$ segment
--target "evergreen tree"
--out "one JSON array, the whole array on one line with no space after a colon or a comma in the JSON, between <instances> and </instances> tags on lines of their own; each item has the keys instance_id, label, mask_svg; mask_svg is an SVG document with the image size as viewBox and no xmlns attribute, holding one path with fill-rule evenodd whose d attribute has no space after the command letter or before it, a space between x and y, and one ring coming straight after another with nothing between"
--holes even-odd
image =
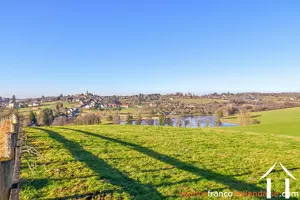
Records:
<instances>
[{"instance_id":1,"label":"evergreen tree","mask_svg":"<svg viewBox=\"0 0 300 200\"><path fill-rule=\"evenodd\" d=\"M32 110L29 115L29 119L32 124L37 124L37 121L35 113L34 114Z\"/></svg>"},{"instance_id":2,"label":"evergreen tree","mask_svg":"<svg viewBox=\"0 0 300 200\"><path fill-rule=\"evenodd\" d=\"M42 119L42 123L45 125L50 126L54 119L53 113L52 109L46 108L42 110L41 115Z\"/></svg>"}]
</instances>

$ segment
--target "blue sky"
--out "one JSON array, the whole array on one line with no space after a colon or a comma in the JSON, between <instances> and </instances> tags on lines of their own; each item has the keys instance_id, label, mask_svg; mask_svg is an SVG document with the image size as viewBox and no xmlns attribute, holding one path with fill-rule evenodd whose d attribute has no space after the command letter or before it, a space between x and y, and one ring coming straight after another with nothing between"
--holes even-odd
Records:
<instances>
[{"instance_id":1,"label":"blue sky","mask_svg":"<svg viewBox=\"0 0 300 200\"><path fill-rule=\"evenodd\" d=\"M76 1L56 0L30 1L3 1L0 5L0 96L35 97L39 96L81 93L87 90L101 95L120 94L149 93L192 92L198 94L217 92L239 92L254 91L263 92L300 91L300 44L300 1L252 1L170 1L128 1Z\"/></svg>"}]
</instances>

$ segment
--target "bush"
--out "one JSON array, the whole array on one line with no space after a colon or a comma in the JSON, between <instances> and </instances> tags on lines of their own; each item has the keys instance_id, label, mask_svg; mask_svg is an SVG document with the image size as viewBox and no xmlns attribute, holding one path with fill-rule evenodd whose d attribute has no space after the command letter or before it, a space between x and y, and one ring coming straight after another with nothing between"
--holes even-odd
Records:
<instances>
[{"instance_id":1,"label":"bush","mask_svg":"<svg viewBox=\"0 0 300 200\"><path fill-rule=\"evenodd\" d=\"M253 121L252 119L252 124L260 124L260 121L256 119L254 119Z\"/></svg>"},{"instance_id":2,"label":"bush","mask_svg":"<svg viewBox=\"0 0 300 200\"><path fill-rule=\"evenodd\" d=\"M101 120L100 116L97 115L93 113L87 113L89 114L82 115L76 118L77 119L73 122L77 125L88 125L97 124L101 124Z\"/></svg>"},{"instance_id":3,"label":"bush","mask_svg":"<svg viewBox=\"0 0 300 200\"><path fill-rule=\"evenodd\" d=\"M69 123L69 121L67 117L65 116L59 116L61 117L56 117L52 123L53 126L63 126Z\"/></svg>"}]
</instances>

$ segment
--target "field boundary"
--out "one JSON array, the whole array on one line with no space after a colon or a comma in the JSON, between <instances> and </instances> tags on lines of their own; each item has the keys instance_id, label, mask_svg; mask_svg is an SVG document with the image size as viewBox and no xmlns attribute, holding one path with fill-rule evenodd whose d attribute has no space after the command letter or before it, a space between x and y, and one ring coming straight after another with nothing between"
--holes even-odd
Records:
<instances>
[{"instance_id":1,"label":"field boundary","mask_svg":"<svg viewBox=\"0 0 300 200\"><path fill-rule=\"evenodd\" d=\"M19 191L18 187L20 167L20 137L21 129L19 121L17 115L13 113L10 113L0 119L0 150L1 148L0 155L0 200L14 200L19 198Z\"/></svg>"}]
</instances>

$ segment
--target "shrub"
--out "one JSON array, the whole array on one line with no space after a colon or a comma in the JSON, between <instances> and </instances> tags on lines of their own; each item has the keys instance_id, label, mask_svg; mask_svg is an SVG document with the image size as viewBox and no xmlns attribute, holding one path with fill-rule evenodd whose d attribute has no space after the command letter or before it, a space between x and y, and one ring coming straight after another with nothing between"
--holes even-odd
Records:
<instances>
[{"instance_id":1,"label":"shrub","mask_svg":"<svg viewBox=\"0 0 300 200\"><path fill-rule=\"evenodd\" d=\"M53 126L63 126L69 123L69 121L67 117L65 116L59 116L61 117L56 117L52 123Z\"/></svg>"},{"instance_id":2,"label":"shrub","mask_svg":"<svg viewBox=\"0 0 300 200\"><path fill-rule=\"evenodd\" d=\"M254 119L253 121L252 119L252 124L260 124L260 121L256 119Z\"/></svg>"},{"instance_id":3,"label":"shrub","mask_svg":"<svg viewBox=\"0 0 300 200\"><path fill-rule=\"evenodd\" d=\"M97 124L101 124L101 120L100 116L97 115L93 113L87 113L89 114L82 115L76 118L77 119L73 122L77 125L88 125Z\"/></svg>"}]
</instances>

